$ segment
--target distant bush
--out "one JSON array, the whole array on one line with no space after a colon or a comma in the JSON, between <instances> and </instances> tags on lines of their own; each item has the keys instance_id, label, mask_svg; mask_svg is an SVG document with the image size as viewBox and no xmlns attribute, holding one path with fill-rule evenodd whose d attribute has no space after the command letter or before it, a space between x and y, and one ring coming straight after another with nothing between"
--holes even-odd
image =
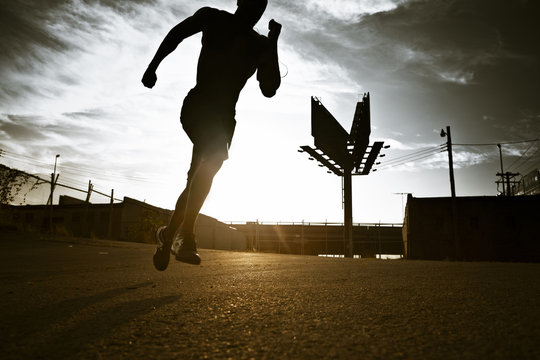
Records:
<instances>
[{"instance_id":1,"label":"distant bush","mask_svg":"<svg viewBox=\"0 0 540 360\"><path fill-rule=\"evenodd\" d=\"M33 178L33 177L19 170L8 167L4 165L0 164L0 204L9 204L13 203L15 199L26 185L30 184ZM36 188L38 183L36 181L23 195L23 200L21 204L25 202L27 193Z\"/></svg>"}]
</instances>

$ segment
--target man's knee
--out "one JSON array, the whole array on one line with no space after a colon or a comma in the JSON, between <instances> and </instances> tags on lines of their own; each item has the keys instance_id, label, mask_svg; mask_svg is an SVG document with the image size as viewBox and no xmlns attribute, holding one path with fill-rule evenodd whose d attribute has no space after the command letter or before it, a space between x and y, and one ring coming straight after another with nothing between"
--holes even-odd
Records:
<instances>
[{"instance_id":1,"label":"man's knee","mask_svg":"<svg viewBox=\"0 0 540 360\"><path fill-rule=\"evenodd\" d=\"M207 156L203 161L205 167L209 170L215 173L219 171L222 166L225 159L224 160L222 156L216 154L216 155Z\"/></svg>"}]
</instances>

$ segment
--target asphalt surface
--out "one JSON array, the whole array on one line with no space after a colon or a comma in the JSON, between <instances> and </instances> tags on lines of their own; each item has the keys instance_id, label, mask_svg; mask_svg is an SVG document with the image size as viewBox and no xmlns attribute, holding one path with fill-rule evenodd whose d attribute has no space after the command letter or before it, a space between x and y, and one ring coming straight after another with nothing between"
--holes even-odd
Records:
<instances>
[{"instance_id":1,"label":"asphalt surface","mask_svg":"<svg viewBox=\"0 0 540 360\"><path fill-rule=\"evenodd\" d=\"M422 261L342 259L200 250L203 260L201 267L172 262L166 272L157 272L152 265L153 245L98 241L49 241L0 234L0 358L5 359L227 359L311 359L315 358L372 359L540 359L540 264L439 262Z\"/></svg>"}]
</instances>

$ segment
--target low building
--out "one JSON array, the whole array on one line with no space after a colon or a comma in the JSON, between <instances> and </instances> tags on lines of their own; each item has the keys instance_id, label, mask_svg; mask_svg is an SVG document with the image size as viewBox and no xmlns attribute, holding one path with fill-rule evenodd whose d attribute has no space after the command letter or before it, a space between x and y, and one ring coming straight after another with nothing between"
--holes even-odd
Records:
<instances>
[{"instance_id":1,"label":"low building","mask_svg":"<svg viewBox=\"0 0 540 360\"><path fill-rule=\"evenodd\" d=\"M407 203L405 220L403 226L403 238L405 254L408 259L440 259L503 261L527 261L536 262L540 261L540 196L488 197L469 197L447 198L415 198L409 195Z\"/></svg>"},{"instance_id":2,"label":"low building","mask_svg":"<svg viewBox=\"0 0 540 360\"><path fill-rule=\"evenodd\" d=\"M522 178L514 190L515 195L540 195L540 169L536 169L523 176Z\"/></svg>"},{"instance_id":3,"label":"low building","mask_svg":"<svg viewBox=\"0 0 540 360\"><path fill-rule=\"evenodd\" d=\"M0 209L0 226L5 229L11 229L21 231L48 233L52 227L55 234L67 236L117 240L139 242L154 243L154 233L157 228L168 223L172 211L153 206L148 204L125 196L122 202L111 204L93 204L67 196L61 196L58 205L51 206L45 205L27 205L23 206L3 205ZM208 216L201 214L197 221L195 231L200 248L243 251L247 248L246 238L244 234L217 220Z\"/></svg>"},{"instance_id":4,"label":"low building","mask_svg":"<svg viewBox=\"0 0 540 360\"><path fill-rule=\"evenodd\" d=\"M344 228L342 223L288 223L266 224L255 222L250 222L245 224L234 224L236 228L247 236L248 246L256 251L288 254L344 256L347 252L347 243L344 239ZM353 255L365 258L375 258L377 254L394 255L403 255L402 231L401 224L354 224L352 233L353 241Z\"/></svg>"}]
</instances>

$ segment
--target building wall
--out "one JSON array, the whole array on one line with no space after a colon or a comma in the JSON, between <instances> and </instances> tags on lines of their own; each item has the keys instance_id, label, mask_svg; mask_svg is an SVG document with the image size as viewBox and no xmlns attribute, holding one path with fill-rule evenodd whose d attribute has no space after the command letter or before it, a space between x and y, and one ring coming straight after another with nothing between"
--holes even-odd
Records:
<instances>
[{"instance_id":1,"label":"building wall","mask_svg":"<svg viewBox=\"0 0 540 360\"><path fill-rule=\"evenodd\" d=\"M524 176L514 190L515 195L540 195L540 169L535 169L529 173Z\"/></svg>"},{"instance_id":2,"label":"building wall","mask_svg":"<svg viewBox=\"0 0 540 360\"><path fill-rule=\"evenodd\" d=\"M157 228L167 224L173 211L156 207L137 200L125 197L123 202L112 204L93 204L68 197L62 197L59 205L52 206L52 223L55 234L67 236L96 238L149 243L155 243L154 235ZM0 207L0 230L5 229L49 234L51 207L46 205L37 205L15 206L7 205ZM200 248L246 251L246 236L235 229L210 217L201 214L197 221L195 231Z\"/></svg>"},{"instance_id":3,"label":"building wall","mask_svg":"<svg viewBox=\"0 0 540 360\"><path fill-rule=\"evenodd\" d=\"M240 225L233 225L247 236L248 247L255 251L294 254L317 255L321 254L344 255L346 247L343 237L344 233L343 226L339 224L309 223L301 224L269 224L248 223ZM401 226L371 224L373 225L353 225L353 232L354 254L363 257L375 257L378 253L403 255L401 232Z\"/></svg>"},{"instance_id":4,"label":"building wall","mask_svg":"<svg viewBox=\"0 0 540 360\"><path fill-rule=\"evenodd\" d=\"M412 259L447 259L470 260L508 261L540 261L540 196L500 197L457 197L453 207L451 198L416 198L409 196L407 201L406 216L403 229L403 238L406 257ZM452 215L454 206L456 215Z\"/></svg>"},{"instance_id":5,"label":"building wall","mask_svg":"<svg viewBox=\"0 0 540 360\"><path fill-rule=\"evenodd\" d=\"M247 242L246 235L239 231L235 228L218 221L211 217L200 214L196 222L195 231L196 237L199 248L222 250L247 251Z\"/></svg>"}]
</instances>

